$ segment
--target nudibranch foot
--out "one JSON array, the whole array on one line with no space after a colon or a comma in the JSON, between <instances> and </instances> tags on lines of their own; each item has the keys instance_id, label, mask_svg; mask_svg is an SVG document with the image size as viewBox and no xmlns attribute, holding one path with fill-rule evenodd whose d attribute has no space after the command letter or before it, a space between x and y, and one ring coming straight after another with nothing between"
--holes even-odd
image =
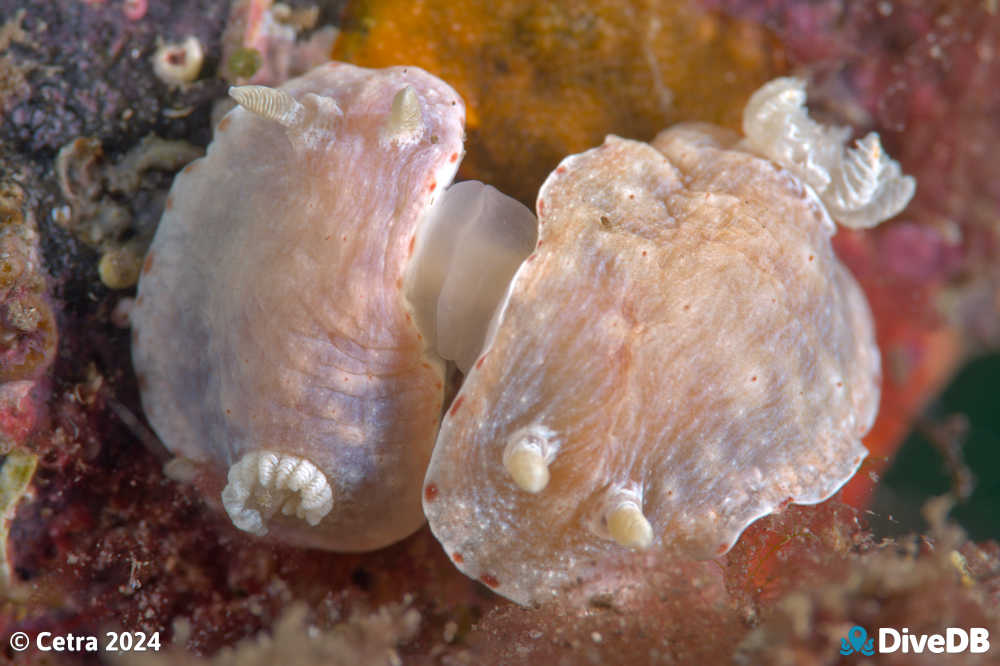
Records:
<instances>
[{"instance_id":1,"label":"nudibranch foot","mask_svg":"<svg viewBox=\"0 0 1000 666\"><path fill-rule=\"evenodd\" d=\"M268 534L267 522L279 510L284 515L293 515L315 527L333 508L333 493L327 477L311 462L303 458L264 450L248 453L230 467L228 474L228 483L222 492L222 503L233 522L240 529L261 536Z\"/></svg>"},{"instance_id":2,"label":"nudibranch foot","mask_svg":"<svg viewBox=\"0 0 1000 666\"><path fill-rule=\"evenodd\" d=\"M463 181L448 187L427 216L417 234L405 290L427 342L443 358L454 361L462 372L469 371L491 333L491 324L502 309L512 276L534 247L537 239L537 219L525 205L489 186L477 181Z\"/></svg>"}]
</instances>

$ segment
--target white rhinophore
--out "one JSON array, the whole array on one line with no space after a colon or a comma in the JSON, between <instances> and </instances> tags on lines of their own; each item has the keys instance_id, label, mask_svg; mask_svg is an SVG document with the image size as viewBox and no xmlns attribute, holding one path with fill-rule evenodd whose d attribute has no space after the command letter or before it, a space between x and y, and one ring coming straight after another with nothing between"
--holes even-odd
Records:
<instances>
[{"instance_id":1,"label":"white rhinophore","mask_svg":"<svg viewBox=\"0 0 1000 666\"><path fill-rule=\"evenodd\" d=\"M511 434L504 449L502 459L504 467L517 486L530 493L538 493L546 487L550 479L549 467L555 458L559 447L559 442L554 431L540 424L534 424L518 430Z\"/></svg>"}]
</instances>

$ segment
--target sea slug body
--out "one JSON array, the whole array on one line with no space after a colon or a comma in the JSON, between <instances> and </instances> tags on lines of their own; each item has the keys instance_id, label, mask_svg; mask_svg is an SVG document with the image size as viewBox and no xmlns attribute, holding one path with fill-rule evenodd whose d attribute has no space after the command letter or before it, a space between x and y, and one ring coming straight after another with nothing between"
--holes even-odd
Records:
<instances>
[{"instance_id":1,"label":"sea slug body","mask_svg":"<svg viewBox=\"0 0 1000 666\"><path fill-rule=\"evenodd\" d=\"M841 133L831 133L789 152L802 160L779 165L761 156L767 149L728 130L704 124L681 124L664 131L650 144L609 136L602 146L565 158L543 185L536 200L540 229L537 249L517 270L481 352L444 419L425 482L424 506L432 531L463 572L520 604L531 604L557 598L563 588L631 549L706 560L727 552L748 524L791 503L814 504L829 498L857 469L867 452L861 442L877 413L881 372L871 313L859 286L833 253L831 207L800 174L804 163L828 176L835 210L850 223L867 227L904 207L914 186L878 148L870 151L876 167L861 175ZM775 115L767 121L787 145L790 132ZM804 124L801 104L789 106L786 122Z\"/></svg>"},{"instance_id":2,"label":"sea slug body","mask_svg":"<svg viewBox=\"0 0 1000 666\"><path fill-rule=\"evenodd\" d=\"M275 89L248 86L231 90L240 105L221 120L207 156L190 164L177 178L144 266L133 316L133 356L147 417L169 450L182 461L207 497L221 504L238 528L297 544L346 551L374 549L405 537L423 523L420 498L422 476L436 436L444 394L444 364L419 331L403 288L419 224L453 178L463 151L464 105L452 88L416 67L367 70L333 62Z\"/></svg>"},{"instance_id":3,"label":"sea slug body","mask_svg":"<svg viewBox=\"0 0 1000 666\"><path fill-rule=\"evenodd\" d=\"M705 124L680 124L661 133L651 144L609 136L601 146L563 160L538 192L537 219L523 206L480 182L451 184L462 156L464 105L448 85L413 66L371 70L331 62L276 89L254 85L230 89L239 106L221 121L206 155L179 174L142 270L133 321L133 358L148 419L176 460L170 463L246 532L299 545L346 551L372 550L406 537L426 519L459 569L522 605L551 599L579 576L631 550L705 559L724 554L751 522L786 505L823 502L854 474L867 452L861 442L877 413L881 367L871 314L858 284L833 253L834 219L852 227L869 227L904 208L915 187L872 134L846 149L846 131L826 129L807 118L798 79L778 79L751 98L740 134ZM445 406L447 360L466 373L458 395Z\"/></svg>"}]
</instances>

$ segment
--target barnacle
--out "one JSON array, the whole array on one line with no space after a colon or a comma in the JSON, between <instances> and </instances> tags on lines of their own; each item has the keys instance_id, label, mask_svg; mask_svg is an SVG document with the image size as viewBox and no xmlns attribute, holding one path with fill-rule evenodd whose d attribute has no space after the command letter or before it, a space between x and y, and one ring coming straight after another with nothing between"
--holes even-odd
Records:
<instances>
[{"instance_id":1,"label":"barnacle","mask_svg":"<svg viewBox=\"0 0 1000 666\"><path fill-rule=\"evenodd\" d=\"M769 82L753 95L744 110L743 127L747 147L789 169L815 190L833 218L845 226L853 228L871 227L899 213L911 199L915 189L915 179L902 174L899 164L886 154L876 133L869 133L851 148L844 147L852 132L849 128L824 126L811 120L805 107L806 97L805 80L785 76Z\"/></svg>"}]
</instances>

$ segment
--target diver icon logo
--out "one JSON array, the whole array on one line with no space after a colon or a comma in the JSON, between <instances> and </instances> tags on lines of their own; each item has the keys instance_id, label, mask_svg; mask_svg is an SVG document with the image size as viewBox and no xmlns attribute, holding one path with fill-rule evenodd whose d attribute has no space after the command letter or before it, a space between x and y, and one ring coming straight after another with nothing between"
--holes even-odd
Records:
<instances>
[{"instance_id":1,"label":"diver icon logo","mask_svg":"<svg viewBox=\"0 0 1000 666\"><path fill-rule=\"evenodd\" d=\"M874 655L874 638L868 638L866 630L858 624L849 630L847 638L841 638L841 644L840 655L849 655L857 653L869 656Z\"/></svg>"},{"instance_id":2,"label":"diver icon logo","mask_svg":"<svg viewBox=\"0 0 1000 666\"><path fill-rule=\"evenodd\" d=\"M962 628L958 627L947 627L944 634L922 634L910 633L909 628L904 627L900 630L888 627L879 627L876 632L878 637L877 652L881 654L899 652L906 653L958 653L967 652L975 654L987 653L990 649L989 630L981 627ZM856 624L847 632L847 637L841 639L840 654L845 656L856 654L871 656L876 653L875 641L874 637L869 637L865 628Z\"/></svg>"}]
</instances>

